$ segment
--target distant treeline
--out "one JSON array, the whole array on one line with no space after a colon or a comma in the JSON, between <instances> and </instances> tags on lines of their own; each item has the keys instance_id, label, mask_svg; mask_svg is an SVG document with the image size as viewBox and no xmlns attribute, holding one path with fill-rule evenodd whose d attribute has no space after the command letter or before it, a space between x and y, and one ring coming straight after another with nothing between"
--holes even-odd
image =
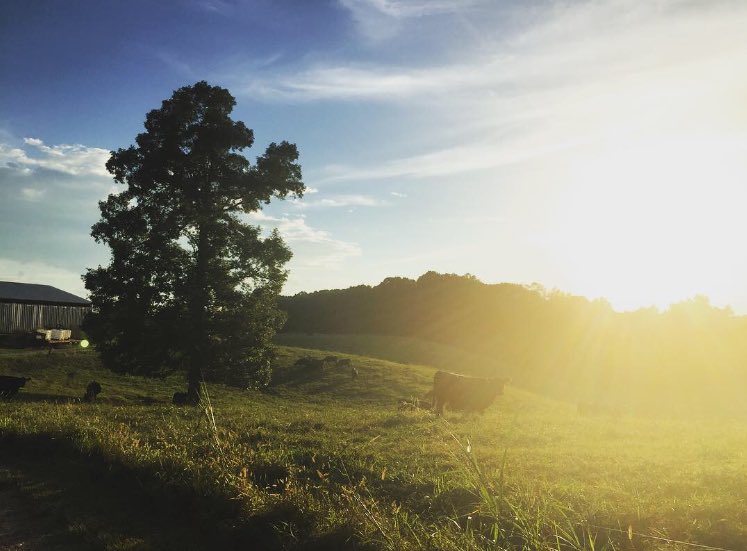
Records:
<instances>
[{"instance_id":1,"label":"distant treeline","mask_svg":"<svg viewBox=\"0 0 747 551\"><path fill-rule=\"evenodd\" d=\"M416 280L398 277L388 278L378 285L304 293L281 298L281 307L289 314L284 332L321 333L363 333L415 337L455 346L465 351L465 365L453 365L453 371L508 375L520 386L572 400L608 405L612 409L647 409L726 413L747 411L744 396L747 380L747 318L734 315L730 308L716 308L702 295L674 305L662 312L652 307L619 314L606 302L547 290L538 285L484 284L471 275L463 276L428 272Z\"/></svg>"}]
</instances>

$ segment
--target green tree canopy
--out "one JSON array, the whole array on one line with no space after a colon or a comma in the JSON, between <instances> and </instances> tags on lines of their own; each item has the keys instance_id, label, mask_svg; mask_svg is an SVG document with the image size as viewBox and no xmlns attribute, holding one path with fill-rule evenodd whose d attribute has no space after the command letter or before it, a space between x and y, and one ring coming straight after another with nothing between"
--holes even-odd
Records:
<instances>
[{"instance_id":1,"label":"green tree canopy","mask_svg":"<svg viewBox=\"0 0 747 551\"><path fill-rule=\"evenodd\" d=\"M155 376L175 369L187 369L191 400L198 400L200 378L239 385L264 385L270 380L271 338L284 320L274 304L288 273L283 268L292 255L276 231L264 239L260 228L247 223L245 214L260 209L273 198L301 197L304 190L296 145L287 142L271 143L253 165L240 152L253 145L253 132L242 123L229 118L236 101L227 90L201 82L176 90L171 98L147 115L144 132L137 136L136 145L113 152L106 168L125 189L100 203L101 220L92 227L92 237L112 248L110 265L89 270L84 277L95 311L84 325L101 352L105 365L115 371Z\"/></svg>"}]
</instances>

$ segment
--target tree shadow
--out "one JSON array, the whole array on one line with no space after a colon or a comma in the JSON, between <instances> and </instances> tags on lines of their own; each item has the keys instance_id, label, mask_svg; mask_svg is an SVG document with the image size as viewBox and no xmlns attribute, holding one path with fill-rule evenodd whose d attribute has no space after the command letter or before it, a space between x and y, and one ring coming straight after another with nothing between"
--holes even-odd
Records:
<instances>
[{"instance_id":1,"label":"tree shadow","mask_svg":"<svg viewBox=\"0 0 747 551\"><path fill-rule=\"evenodd\" d=\"M167 480L162 474L145 466L134 466L106 457L96 450L80 450L72 439L55 434L18 435L0 434L0 446L3 450L1 464L19 471L44 491L36 493L40 506L50 507L65 518L70 526L79 526L90 543L140 542L134 549L192 550L203 549L247 549L286 550L348 549L355 551L371 549L357 541L352 531L345 527L323 534L315 534L316 516L288 502L257 511L247 511L240 501L231 496L198 492L186 481ZM293 525L295 538L290 541L277 527Z\"/></svg>"},{"instance_id":2,"label":"tree shadow","mask_svg":"<svg viewBox=\"0 0 747 551\"><path fill-rule=\"evenodd\" d=\"M22 391L12 396L6 397L0 397L0 401L5 402L34 403L49 403L56 404L75 403L80 401L80 398L67 395L51 394Z\"/></svg>"}]
</instances>

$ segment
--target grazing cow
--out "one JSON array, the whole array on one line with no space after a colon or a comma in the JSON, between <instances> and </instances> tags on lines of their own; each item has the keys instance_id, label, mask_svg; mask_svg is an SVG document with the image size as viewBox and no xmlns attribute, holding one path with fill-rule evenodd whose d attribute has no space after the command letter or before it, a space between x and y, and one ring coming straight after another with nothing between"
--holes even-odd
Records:
<instances>
[{"instance_id":1,"label":"grazing cow","mask_svg":"<svg viewBox=\"0 0 747 551\"><path fill-rule=\"evenodd\" d=\"M323 371L326 363L324 359L308 357L303 357L298 360L293 364L297 367L313 370Z\"/></svg>"},{"instance_id":2,"label":"grazing cow","mask_svg":"<svg viewBox=\"0 0 747 551\"><path fill-rule=\"evenodd\" d=\"M95 402L97 395L102 391L102 387L98 382L94 380L89 383L86 388L86 391L83 397L83 402Z\"/></svg>"},{"instance_id":3,"label":"grazing cow","mask_svg":"<svg viewBox=\"0 0 747 551\"><path fill-rule=\"evenodd\" d=\"M174 392L172 399L172 403L175 405L186 405L188 402L188 393L184 392Z\"/></svg>"},{"instance_id":4,"label":"grazing cow","mask_svg":"<svg viewBox=\"0 0 747 551\"><path fill-rule=\"evenodd\" d=\"M17 394L20 388L24 386L27 381L31 380L31 378L23 377L19 377L3 375L4 376L0 376L0 396L4 396L8 397Z\"/></svg>"},{"instance_id":5,"label":"grazing cow","mask_svg":"<svg viewBox=\"0 0 747 551\"><path fill-rule=\"evenodd\" d=\"M342 358L337 360L336 365L338 368L347 367L352 367L351 360L348 358Z\"/></svg>"},{"instance_id":6,"label":"grazing cow","mask_svg":"<svg viewBox=\"0 0 747 551\"><path fill-rule=\"evenodd\" d=\"M433 407L437 415L442 415L444 407L448 405L450 409L468 412L482 412L489 407L497 396L503 394L504 385L509 381L501 378L483 378L473 377L441 371L437 371L434 377L433 398Z\"/></svg>"}]
</instances>

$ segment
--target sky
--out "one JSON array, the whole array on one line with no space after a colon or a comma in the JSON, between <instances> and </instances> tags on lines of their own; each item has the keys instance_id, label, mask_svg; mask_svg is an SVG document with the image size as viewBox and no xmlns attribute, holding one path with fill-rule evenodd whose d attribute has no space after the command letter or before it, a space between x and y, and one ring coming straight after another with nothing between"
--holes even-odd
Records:
<instances>
[{"instance_id":1,"label":"sky","mask_svg":"<svg viewBox=\"0 0 747 551\"><path fill-rule=\"evenodd\" d=\"M232 116L254 129L255 146L244 152L251 161L272 141L288 140L298 145L307 192L302 199L275 202L250 217L267 231L277 227L293 251L285 293L377 283L389 276L417 277L429 270L474 275L485 282L539 283L548 288L607 300L618 310L667 305L703 293L714 303L747 314L747 39L747 3L739 1L633 0L564 1L546 0L299 0L37 1L4 0L0 12L0 280L50 284L85 297L81 276L87 268L108 264L108 249L90 238L90 227L100 218L97 203L121 188L104 169L111 151L129 146L143 129L144 116L180 87L202 80L228 88L238 101Z\"/></svg>"}]
</instances>

